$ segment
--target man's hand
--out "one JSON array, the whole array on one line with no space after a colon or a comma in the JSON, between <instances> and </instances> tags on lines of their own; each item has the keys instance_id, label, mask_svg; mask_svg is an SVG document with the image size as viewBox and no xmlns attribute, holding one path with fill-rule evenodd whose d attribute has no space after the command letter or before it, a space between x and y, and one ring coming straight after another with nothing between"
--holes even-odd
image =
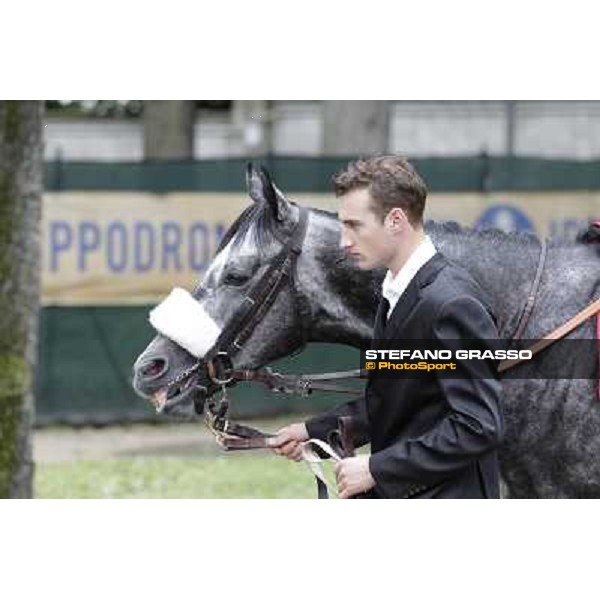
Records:
<instances>
[{"instance_id":1,"label":"man's hand","mask_svg":"<svg viewBox=\"0 0 600 600\"><path fill-rule=\"evenodd\" d=\"M335 465L335 472L338 486L339 498L346 499L368 490L375 486L376 483L371 474L369 468L369 455L359 455L359 456L347 458L340 461Z\"/></svg>"},{"instance_id":2,"label":"man's hand","mask_svg":"<svg viewBox=\"0 0 600 600\"><path fill-rule=\"evenodd\" d=\"M290 460L299 461L302 459L302 454L301 443L308 440L309 436L306 427L304 423L295 423L279 430L274 438L270 438L267 443L276 455L284 456Z\"/></svg>"}]
</instances>

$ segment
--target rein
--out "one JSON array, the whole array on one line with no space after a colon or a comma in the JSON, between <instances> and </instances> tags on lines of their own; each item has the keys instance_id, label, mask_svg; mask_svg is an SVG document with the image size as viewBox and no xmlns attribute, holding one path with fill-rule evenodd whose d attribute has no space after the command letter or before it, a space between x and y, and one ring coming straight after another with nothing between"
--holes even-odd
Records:
<instances>
[{"instance_id":1,"label":"rein","mask_svg":"<svg viewBox=\"0 0 600 600\"><path fill-rule=\"evenodd\" d=\"M533 357L556 341L562 338L572 331L592 316L600 312L600 298L591 303L569 320L530 346L527 350L531 351ZM508 370L530 359L508 359L500 363L497 371L502 372Z\"/></svg>"},{"instance_id":2,"label":"rein","mask_svg":"<svg viewBox=\"0 0 600 600\"><path fill-rule=\"evenodd\" d=\"M533 311L545 264L547 253L547 245L546 240L543 239L535 277L531 289L522 312L516 329L514 333L511 337L512 340L516 340L521 339Z\"/></svg>"},{"instance_id":3,"label":"rein","mask_svg":"<svg viewBox=\"0 0 600 600\"><path fill-rule=\"evenodd\" d=\"M592 316L600 312L600 298L589 304L570 319L527 348L532 353L532 357L538 354L558 340L564 337ZM547 253L547 244L544 239L540 252L535 278L516 330L512 337L512 341L521 339L533 311L545 264ZM513 368L529 359L518 358L503 360L498 367L498 372L501 373ZM597 327L597 336L600 331L600 320ZM600 385L597 393L600 398Z\"/></svg>"},{"instance_id":4,"label":"rein","mask_svg":"<svg viewBox=\"0 0 600 600\"><path fill-rule=\"evenodd\" d=\"M366 376L366 370L360 369L336 372L301 375L286 375L275 372L268 368L253 370L227 370L215 377L214 363L209 363L209 375L214 382L221 386L221 397L214 402L211 398L205 402L204 418L209 429L215 437L217 443L227 450L244 450L264 448L268 447L268 439L274 436L254 428L236 423L228 419L229 402L227 394L227 384L233 381L252 381L264 384L270 391L298 395L305 397L309 395L314 391L322 391L347 394L357 394L359 390L322 382L342 379L361 378Z\"/></svg>"}]
</instances>

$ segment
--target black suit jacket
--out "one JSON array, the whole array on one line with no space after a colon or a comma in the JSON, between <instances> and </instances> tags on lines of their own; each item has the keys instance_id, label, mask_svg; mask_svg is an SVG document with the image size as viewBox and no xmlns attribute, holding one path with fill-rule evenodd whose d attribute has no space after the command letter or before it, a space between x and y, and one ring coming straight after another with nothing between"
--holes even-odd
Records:
<instances>
[{"instance_id":1,"label":"black suit jacket","mask_svg":"<svg viewBox=\"0 0 600 600\"><path fill-rule=\"evenodd\" d=\"M503 434L503 421L500 404L501 385L497 377L496 364L491 361L466 361L460 364L460 378L448 378L434 372L418 378L381 378L374 372L370 375L364 397L306 422L309 436L326 440L329 432L336 428L338 416L352 415L357 445L371 442L370 471L377 484L369 496L384 498L426 497L447 498L499 498L499 474L496 451ZM481 289L468 273L438 253L417 272L386 322L387 301L382 301L377 312L373 345L397 346L404 340L435 340L439 348L456 350L456 340L478 340L479 347L498 337L489 302Z\"/></svg>"}]
</instances>

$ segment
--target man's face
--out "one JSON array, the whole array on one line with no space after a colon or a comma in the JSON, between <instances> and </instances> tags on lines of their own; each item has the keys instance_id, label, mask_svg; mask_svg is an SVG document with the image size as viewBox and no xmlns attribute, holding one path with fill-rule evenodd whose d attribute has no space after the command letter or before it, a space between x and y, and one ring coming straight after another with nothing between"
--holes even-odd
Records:
<instances>
[{"instance_id":1,"label":"man's face","mask_svg":"<svg viewBox=\"0 0 600 600\"><path fill-rule=\"evenodd\" d=\"M341 197L341 204L339 216L342 225L341 246L348 256L362 269L372 269L387 266L394 253L397 241L390 230L371 209L371 198L368 189L364 188L351 191Z\"/></svg>"}]
</instances>

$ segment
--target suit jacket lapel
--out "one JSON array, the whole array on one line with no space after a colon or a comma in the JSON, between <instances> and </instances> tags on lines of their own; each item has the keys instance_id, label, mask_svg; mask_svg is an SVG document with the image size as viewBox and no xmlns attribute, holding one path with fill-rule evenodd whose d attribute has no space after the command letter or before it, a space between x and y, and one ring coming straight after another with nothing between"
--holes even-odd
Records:
<instances>
[{"instance_id":1,"label":"suit jacket lapel","mask_svg":"<svg viewBox=\"0 0 600 600\"><path fill-rule=\"evenodd\" d=\"M442 254L436 253L419 271L411 281L403 294L398 301L388 320L384 330L384 338L391 339L398 335L398 332L406 320L417 305L420 298L420 290L433 281L441 269L446 265L446 261Z\"/></svg>"},{"instance_id":2,"label":"suit jacket lapel","mask_svg":"<svg viewBox=\"0 0 600 600\"><path fill-rule=\"evenodd\" d=\"M408 286L396 304L386 324L383 337L387 339L393 338L395 333L399 329L416 305L419 299L419 286L416 276L410 282Z\"/></svg>"}]
</instances>

